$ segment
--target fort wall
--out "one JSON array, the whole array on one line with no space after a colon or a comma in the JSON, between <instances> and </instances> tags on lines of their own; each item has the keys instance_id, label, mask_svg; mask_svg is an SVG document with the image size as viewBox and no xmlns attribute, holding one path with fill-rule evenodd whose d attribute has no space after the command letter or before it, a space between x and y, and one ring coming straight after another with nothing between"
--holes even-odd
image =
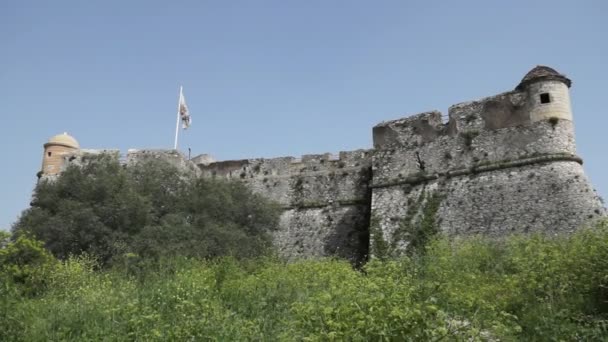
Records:
<instances>
[{"instance_id":1,"label":"fort wall","mask_svg":"<svg viewBox=\"0 0 608 342\"><path fill-rule=\"evenodd\" d=\"M567 87L563 82L551 80L528 84L525 88L474 101L455 105L449 108L449 121L443 124L440 112L429 112L398 120L381 123L374 128L374 144L370 239L373 254L400 254L422 229L424 220L433 222L438 231L454 235L481 234L495 236L516 232L569 232L591 220L605 215L606 211L584 174L581 160L576 154L573 126ZM550 98L548 103L541 103L542 96Z\"/></svg>"},{"instance_id":2,"label":"fort wall","mask_svg":"<svg viewBox=\"0 0 608 342\"><path fill-rule=\"evenodd\" d=\"M222 161L216 162L207 154L189 160L175 150L130 150L123 162L129 165L148 158L161 158L178 167L204 177L242 181L255 192L279 203L283 208L279 229L273 236L280 255L288 259L334 255L359 263L369 256L388 256L402 254L422 236L436 232L451 235L481 234L495 236L516 233L542 232L550 234L570 232L607 214L601 199L593 189L583 170L581 158L577 156L569 94L570 80L549 67L539 66L530 71L514 90L478 100L454 105L449 108L448 119L444 123L441 112L433 111L381 123L373 127L373 148L329 154L304 155L300 158L289 157ZM80 150L72 156L65 156L64 162L80 163L92 151ZM61 135L53 138L46 144L69 141L78 146L73 138Z\"/></svg>"},{"instance_id":3,"label":"fort wall","mask_svg":"<svg viewBox=\"0 0 608 342\"><path fill-rule=\"evenodd\" d=\"M300 158L286 157L267 159L251 159L219 162L199 165L202 177L216 177L241 181L248 185L252 190L281 204L283 209L280 221L280 228L275 234L275 244L283 257L294 258L333 255L344 257L354 262L361 262L368 255L368 238L370 191L369 185L371 177L371 150L358 150L347 152L342 152L337 156L329 154L305 155Z\"/></svg>"},{"instance_id":4,"label":"fort wall","mask_svg":"<svg viewBox=\"0 0 608 342\"><path fill-rule=\"evenodd\" d=\"M176 150L150 149L129 149L125 157L120 160L127 165L131 165L139 162L151 160L162 160L180 169L195 175L196 176L200 176L200 170L194 163L189 160L180 152Z\"/></svg>"}]
</instances>

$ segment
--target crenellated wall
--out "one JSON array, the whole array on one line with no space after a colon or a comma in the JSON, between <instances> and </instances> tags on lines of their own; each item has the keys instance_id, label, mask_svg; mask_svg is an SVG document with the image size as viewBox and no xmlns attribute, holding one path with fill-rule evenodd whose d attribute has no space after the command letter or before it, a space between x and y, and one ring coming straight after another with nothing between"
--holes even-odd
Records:
<instances>
[{"instance_id":1,"label":"crenellated wall","mask_svg":"<svg viewBox=\"0 0 608 342\"><path fill-rule=\"evenodd\" d=\"M499 115L504 111L492 112L499 106L495 96L484 100L455 105L450 108L449 123L442 123L440 112L424 113L407 118L382 123L374 127L374 160L373 165L374 185L379 186L400 182L410 178L431 177L499 163L527 159L543 155L575 157L575 146L572 121L559 119L531 122L528 116L520 114L504 115L512 117L518 115L518 125L514 125L515 119L503 120Z\"/></svg>"},{"instance_id":2,"label":"crenellated wall","mask_svg":"<svg viewBox=\"0 0 608 342\"><path fill-rule=\"evenodd\" d=\"M201 164L202 176L242 180L255 191L281 203L284 208L280 231L274 236L282 255L290 257L315 256L337 254L360 260L368 255L398 255L405 251L410 243L426 233L425 229L456 235L481 234L497 236L514 232L569 232L594 219L606 215L606 210L584 174L581 160L576 153L568 88L571 81L548 67L536 67L525 77L515 90L474 101L454 105L449 108L448 121L444 123L441 112L433 111L379 124L373 128L373 149L341 153L338 159L328 154L269 159L252 159Z\"/></svg>"},{"instance_id":3,"label":"crenellated wall","mask_svg":"<svg viewBox=\"0 0 608 342\"><path fill-rule=\"evenodd\" d=\"M449 121L443 124L440 112L429 112L398 120L381 123L374 128L374 144L370 239L372 248L371 253L377 255L397 255L403 252L411 240L424 233L418 230L432 228L444 233L462 235L470 234L501 235L513 232L566 232L574 230L588 221L606 215L606 210L584 174L581 160L576 154L573 124L566 112L569 107L569 100L561 100L556 104L552 102L540 110L537 95L558 87L536 87L530 92L513 91L475 101L455 105L449 108ZM559 98L564 92L550 93L554 100ZM424 226L423 222L434 222L434 226ZM541 119L539 112L545 113Z\"/></svg>"},{"instance_id":4,"label":"crenellated wall","mask_svg":"<svg viewBox=\"0 0 608 342\"><path fill-rule=\"evenodd\" d=\"M359 263L370 255L381 256L399 255L431 233L438 232L450 235L480 234L498 236L516 232L568 233L606 214L606 209L585 175L576 150L569 94L570 80L551 68L538 65L528 73L514 90L478 100L454 105L449 108L448 119L445 123L440 112L433 111L381 123L373 127L373 149L342 152L337 156L325 154L275 158L217 161L205 154L188 160L179 152L172 150L129 150L124 162L128 165L147 158L161 158L183 169L193 171L200 176L242 181L255 192L280 203L283 208L279 229L273 237L280 254L288 259L334 255ZM62 157L67 162L80 163L86 154L98 151L81 152ZM46 144L57 144L74 138L57 135Z\"/></svg>"}]
</instances>

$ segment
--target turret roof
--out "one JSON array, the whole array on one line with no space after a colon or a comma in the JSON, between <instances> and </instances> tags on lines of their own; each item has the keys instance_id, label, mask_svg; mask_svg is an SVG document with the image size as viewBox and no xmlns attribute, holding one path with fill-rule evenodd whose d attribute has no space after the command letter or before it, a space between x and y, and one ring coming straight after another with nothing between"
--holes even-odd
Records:
<instances>
[{"instance_id":1,"label":"turret roof","mask_svg":"<svg viewBox=\"0 0 608 342\"><path fill-rule=\"evenodd\" d=\"M50 145L60 145L68 147L76 148L80 148L78 141L76 139L65 132L62 134L56 135L50 138L49 140L45 145L45 146Z\"/></svg>"},{"instance_id":2,"label":"turret roof","mask_svg":"<svg viewBox=\"0 0 608 342\"><path fill-rule=\"evenodd\" d=\"M537 65L525 75L519 84L516 88L518 90L522 90L528 85L534 82L542 80L556 80L560 81L564 83L569 87L571 86L571 80L554 69L547 66Z\"/></svg>"}]
</instances>

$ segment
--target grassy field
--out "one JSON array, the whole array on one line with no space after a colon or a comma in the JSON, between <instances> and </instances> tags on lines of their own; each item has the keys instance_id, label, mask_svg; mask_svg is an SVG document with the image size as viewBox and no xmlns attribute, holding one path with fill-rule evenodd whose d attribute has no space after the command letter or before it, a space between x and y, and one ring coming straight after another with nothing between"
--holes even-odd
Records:
<instances>
[{"instance_id":1,"label":"grassy field","mask_svg":"<svg viewBox=\"0 0 608 342\"><path fill-rule=\"evenodd\" d=\"M345 261L326 259L285 264L271 257L240 262L230 258L208 261L175 258L152 263L131 255L121 264L109 269L100 269L93 258L80 257L61 262L50 260L26 270L10 266L8 261L2 266L0 294L0 340L5 341L157 341L211 340L216 341L365 341L516 340L537 341L608 340L608 230L605 225L594 229L583 230L570 237L513 237L498 243L478 238L454 240L439 239L431 242L422 256L391 261L371 261L362 270L355 270Z\"/></svg>"}]
</instances>

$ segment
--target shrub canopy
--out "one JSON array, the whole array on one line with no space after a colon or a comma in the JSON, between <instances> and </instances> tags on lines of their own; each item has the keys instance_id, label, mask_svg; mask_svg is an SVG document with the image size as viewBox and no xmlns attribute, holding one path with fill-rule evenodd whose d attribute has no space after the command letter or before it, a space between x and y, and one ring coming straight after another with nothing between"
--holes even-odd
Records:
<instances>
[{"instance_id":1,"label":"shrub canopy","mask_svg":"<svg viewBox=\"0 0 608 342\"><path fill-rule=\"evenodd\" d=\"M276 228L278 221L278 206L253 193L240 183L198 178L160 159L149 159L125 167L119 163L118 159L107 154L89 158L82 166L69 166L56 180L43 180L36 186L31 207L25 211L13 228L14 233L28 232L44 242L46 247L56 256L62 259L84 253L95 255L104 263L116 260L129 253L145 258L154 258L177 255L203 258L230 255L238 258L256 256L266 251L270 245L270 231Z\"/></svg>"}]
</instances>

